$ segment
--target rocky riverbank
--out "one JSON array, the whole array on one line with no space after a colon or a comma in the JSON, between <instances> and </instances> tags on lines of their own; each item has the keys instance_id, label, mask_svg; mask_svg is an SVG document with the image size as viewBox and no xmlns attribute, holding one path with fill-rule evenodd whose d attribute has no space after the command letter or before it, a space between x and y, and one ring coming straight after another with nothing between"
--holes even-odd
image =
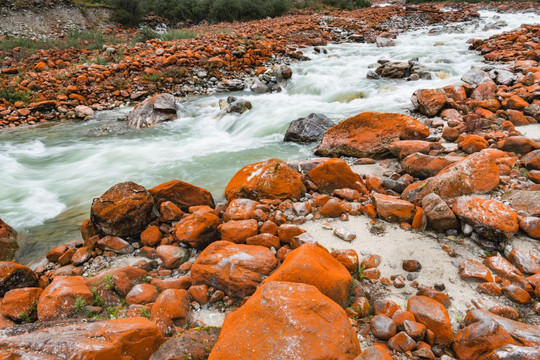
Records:
<instances>
[{"instance_id":1,"label":"rocky riverbank","mask_svg":"<svg viewBox=\"0 0 540 360\"><path fill-rule=\"evenodd\" d=\"M419 90L410 99L416 110L412 115L370 112L357 115L327 129L324 116L311 116L295 124L290 140L322 138L315 152L324 158L290 162L274 159L244 166L227 184L224 203L216 204L210 191L176 179L149 189L132 182L118 183L92 202L89 219L81 225L81 239L50 250L43 260L29 267L6 261L0 263L0 358L17 359L26 356L47 359L74 358L125 359L436 359L539 359L540 325L539 201L540 147L537 129L540 115L538 26L527 26L513 32L470 43L490 60L515 62L491 63L464 73L461 85ZM176 111L159 100L167 95L150 99L151 111ZM0 222L0 238L12 243L14 230Z\"/></svg>"}]
</instances>

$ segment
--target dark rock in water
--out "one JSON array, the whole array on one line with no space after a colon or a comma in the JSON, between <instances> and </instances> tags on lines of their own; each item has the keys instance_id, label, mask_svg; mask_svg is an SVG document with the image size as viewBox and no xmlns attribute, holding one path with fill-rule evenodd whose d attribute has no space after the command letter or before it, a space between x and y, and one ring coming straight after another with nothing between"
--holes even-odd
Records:
<instances>
[{"instance_id":1,"label":"dark rock in water","mask_svg":"<svg viewBox=\"0 0 540 360\"><path fill-rule=\"evenodd\" d=\"M17 240L17 232L11 227L0 219L0 261L8 261L13 259L16 252L19 246Z\"/></svg>"},{"instance_id":2,"label":"dark rock in water","mask_svg":"<svg viewBox=\"0 0 540 360\"><path fill-rule=\"evenodd\" d=\"M217 327L204 327L191 329L178 336L173 337L161 346L157 352L153 354L150 360L168 360L187 359L200 360L207 359L210 353L218 339L221 329Z\"/></svg>"},{"instance_id":3,"label":"dark rock in water","mask_svg":"<svg viewBox=\"0 0 540 360\"><path fill-rule=\"evenodd\" d=\"M269 90L266 84L264 84L261 80L257 79L255 79L253 83L250 87L251 90L256 93L260 94L268 92Z\"/></svg>"},{"instance_id":4,"label":"dark rock in water","mask_svg":"<svg viewBox=\"0 0 540 360\"><path fill-rule=\"evenodd\" d=\"M379 66L374 72L381 77L392 78L405 78L411 75L410 67L409 63L405 62L387 62Z\"/></svg>"},{"instance_id":5,"label":"dark rock in water","mask_svg":"<svg viewBox=\"0 0 540 360\"><path fill-rule=\"evenodd\" d=\"M252 109L252 104L248 100L238 99L230 95L226 100L220 100L219 103L220 109L228 113L236 113L241 114L248 110Z\"/></svg>"},{"instance_id":6,"label":"dark rock in water","mask_svg":"<svg viewBox=\"0 0 540 360\"><path fill-rule=\"evenodd\" d=\"M128 126L135 128L142 128L149 127L161 122L170 121L176 119L177 109L176 101L173 95L169 94L159 94L147 99L136 106L134 110L130 113L127 120Z\"/></svg>"},{"instance_id":7,"label":"dark rock in water","mask_svg":"<svg viewBox=\"0 0 540 360\"><path fill-rule=\"evenodd\" d=\"M297 142L302 143L319 141L322 137L327 129L335 125L328 117L323 114L312 113L305 118L300 118L291 122L283 141Z\"/></svg>"}]
</instances>

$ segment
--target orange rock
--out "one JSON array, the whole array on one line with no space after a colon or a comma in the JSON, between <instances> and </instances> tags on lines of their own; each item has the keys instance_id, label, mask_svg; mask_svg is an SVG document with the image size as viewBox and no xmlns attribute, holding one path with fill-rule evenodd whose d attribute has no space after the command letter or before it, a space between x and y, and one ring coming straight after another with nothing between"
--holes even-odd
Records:
<instances>
[{"instance_id":1,"label":"orange rock","mask_svg":"<svg viewBox=\"0 0 540 360\"><path fill-rule=\"evenodd\" d=\"M257 205L259 205L259 202L247 199L236 199L231 201L228 206L223 218L224 221L237 220L244 220L248 219L255 218L256 214L255 213Z\"/></svg>"},{"instance_id":2,"label":"orange rock","mask_svg":"<svg viewBox=\"0 0 540 360\"><path fill-rule=\"evenodd\" d=\"M209 356L209 360L246 359L260 359L281 358L286 353L288 357L308 360L323 359L353 360L361 351L357 337L344 310L317 290L314 286L298 283L274 282L267 282L238 310L228 315L223 325L219 340ZM320 339L327 339L323 343Z\"/></svg>"},{"instance_id":3,"label":"orange rock","mask_svg":"<svg viewBox=\"0 0 540 360\"><path fill-rule=\"evenodd\" d=\"M338 217L345 212L345 209L341 203L341 201L335 198L332 198L328 201L327 201L320 211L321 215L331 217Z\"/></svg>"},{"instance_id":4,"label":"orange rock","mask_svg":"<svg viewBox=\"0 0 540 360\"><path fill-rule=\"evenodd\" d=\"M427 155L420 153L414 153L404 158L401 162L402 169L411 175L423 179L437 175L442 169L463 159L463 158L455 156L453 157L449 156L441 157Z\"/></svg>"},{"instance_id":5,"label":"orange rock","mask_svg":"<svg viewBox=\"0 0 540 360\"><path fill-rule=\"evenodd\" d=\"M158 295L158 293L154 285L146 284L137 284L130 290L126 297L127 303L131 305L136 304L144 305L155 301Z\"/></svg>"},{"instance_id":6,"label":"orange rock","mask_svg":"<svg viewBox=\"0 0 540 360\"><path fill-rule=\"evenodd\" d=\"M521 272L514 266L503 257L498 254L495 256L490 256L484 260L484 264L494 271L496 274L502 278L518 284L523 288L530 288L530 284L524 279Z\"/></svg>"},{"instance_id":7,"label":"orange rock","mask_svg":"<svg viewBox=\"0 0 540 360\"><path fill-rule=\"evenodd\" d=\"M390 339L389 338L388 344L389 348L395 350L395 351L406 352L413 350L416 346L416 342L404 331L402 331Z\"/></svg>"},{"instance_id":8,"label":"orange rock","mask_svg":"<svg viewBox=\"0 0 540 360\"><path fill-rule=\"evenodd\" d=\"M190 300L188 292L186 290L168 289L162 292L156 300L152 307L150 319L157 324L164 335L168 335L176 332L175 326L185 326L190 306Z\"/></svg>"},{"instance_id":9,"label":"orange rock","mask_svg":"<svg viewBox=\"0 0 540 360\"><path fill-rule=\"evenodd\" d=\"M39 321L49 321L69 318L77 315L77 309L74 305L79 298L88 305L92 304L93 300L93 296L89 289L80 277L67 276L55 278L51 284L45 288L40 297L37 309Z\"/></svg>"},{"instance_id":10,"label":"orange rock","mask_svg":"<svg viewBox=\"0 0 540 360\"><path fill-rule=\"evenodd\" d=\"M432 117L438 114L445 105L447 101L447 97L445 93L442 89L427 89L423 90L417 90L413 95L411 99L414 106L422 113L427 116Z\"/></svg>"},{"instance_id":11,"label":"orange rock","mask_svg":"<svg viewBox=\"0 0 540 360\"><path fill-rule=\"evenodd\" d=\"M392 318L395 313L399 310L401 310L401 308L394 301L386 299L376 299L373 304L374 310L376 315L384 315L390 318Z\"/></svg>"},{"instance_id":12,"label":"orange rock","mask_svg":"<svg viewBox=\"0 0 540 360\"><path fill-rule=\"evenodd\" d=\"M497 90L497 86L494 82L490 82L488 81L477 86L471 95L470 98L474 100L485 100L490 99L495 97L495 94Z\"/></svg>"},{"instance_id":13,"label":"orange rock","mask_svg":"<svg viewBox=\"0 0 540 360\"><path fill-rule=\"evenodd\" d=\"M451 343L453 339L453 333L448 313L442 304L430 298L423 296L413 296L408 301L408 311L412 313L418 322L424 325L435 334L435 343L445 346Z\"/></svg>"},{"instance_id":14,"label":"orange rock","mask_svg":"<svg viewBox=\"0 0 540 360\"><path fill-rule=\"evenodd\" d=\"M484 149L488 147L488 142L483 136L477 135L471 134L473 135L468 135L458 144L459 148L466 152L470 154Z\"/></svg>"},{"instance_id":15,"label":"orange rock","mask_svg":"<svg viewBox=\"0 0 540 360\"><path fill-rule=\"evenodd\" d=\"M370 254L363 258L361 262L361 266L365 269L368 269L377 267L380 265L381 259L379 255L375 254Z\"/></svg>"},{"instance_id":16,"label":"orange rock","mask_svg":"<svg viewBox=\"0 0 540 360\"><path fill-rule=\"evenodd\" d=\"M524 156L522 159L523 164L530 170L540 170L540 149L531 152Z\"/></svg>"},{"instance_id":17,"label":"orange rock","mask_svg":"<svg viewBox=\"0 0 540 360\"><path fill-rule=\"evenodd\" d=\"M51 262L58 262L59 258L69 249L66 245L59 245L51 250L46 254L46 258Z\"/></svg>"},{"instance_id":18,"label":"orange rock","mask_svg":"<svg viewBox=\"0 0 540 360\"><path fill-rule=\"evenodd\" d=\"M98 231L106 235L120 236L118 237L139 235L141 231L145 229L151 218L154 206L150 193L143 187L132 182L124 182L113 186L100 197L94 200L91 209L91 219L92 223Z\"/></svg>"},{"instance_id":19,"label":"orange rock","mask_svg":"<svg viewBox=\"0 0 540 360\"><path fill-rule=\"evenodd\" d=\"M160 242L163 236L158 226L153 225L148 227L141 233L140 238L143 245L154 247L158 245Z\"/></svg>"},{"instance_id":20,"label":"orange rock","mask_svg":"<svg viewBox=\"0 0 540 360\"><path fill-rule=\"evenodd\" d=\"M226 188L225 195L228 201L238 198L262 199L260 198L275 199L300 198L305 192L305 188L302 182L301 175L288 166L286 162L278 159L270 159L270 160L248 165L243 168L233 176Z\"/></svg>"},{"instance_id":21,"label":"orange rock","mask_svg":"<svg viewBox=\"0 0 540 360\"><path fill-rule=\"evenodd\" d=\"M324 294L333 300L342 307L346 307L348 297L352 284L352 277L345 267L333 257L329 254L327 250L315 244L306 243L289 253L283 263L273 274L268 277L266 281L278 281L297 282L309 284L315 286Z\"/></svg>"},{"instance_id":22,"label":"orange rock","mask_svg":"<svg viewBox=\"0 0 540 360\"><path fill-rule=\"evenodd\" d=\"M520 136L511 136L501 141L497 144L500 149L507 152L513 152L519 154L528 154L534 150L539 148L539 144L533 140L526 137Z\"/></svg>"},{"instance_id":23,"label":"orange rock","mask_svg":"<svg viewBox=\"0 0 540 360\"><path fill-rule=\"evenodd\" d=\"M530 104L528 103L520 97L516 95L512 95L509 99L502 103L504 104L502 105L509 109L520 110L522 110Z\"/></svg>"},{"instance_id":24,"label":"orange rock","mask_svg":"<svg viewBox=\"0 0 540 360\"><path fill-rule=\"evenodd\" d=\"M406 333L413 339L417 341L421 340L424 338L426 331L426 327L422 324L420 324L414 321L406 320L403 323L403 328Z\"/></svg>"},{"instance_id":25,"label":"orange rock","mask_svg":"<svg viewBox=\"0 0 540 360\"><path fill-rule=\"evenodd\" d=\"M30 318L34 317L35 321L35 313L37 304L40 296L43 290L40 288L22 288L18 289L14 289L7 292L0 303L0 311L2 315L14 321L21 322L26 320L26 317Z\"/></svg>"},{"instance_id":26,"label":"orange rock","mask_svg":"<svg viewBox=\"0 0 540 360\"><path fill-rule=\"evenodd\" d=\"M271 234L265 233L264 234L260 234L258 235L252 236L246 239L246 244L249 245L255 245L278 249L280 245L280 239L276 236Z\"/></svg>"},{"instance_id":27,"label":"orange rock","mask_svg":"<svg viewBox=\"0 0 540 360\"><path fill-rule=\"evenodd\" d=\"M163 338L156 324L146 318L136 318L91 322L72 321L53 323L45 327L36 327L20 334L0 337L0 348L14 358L58 359L59 350L65 358L95 359L106 360L123 359L146 360L156 351L163 342Z\"/></svg>"},{"instance_id":28,"label":"orange rock","mask_svg":"<svg viewBox=\"0 0 540 360\"><path fill-rule=\"evenodd\" d=\"M213 241L218 240L218 226L221 221L214 211L208 208L207 210L197 211L186 216L180 220L175 227L174 232L175 237L179 242L188 244L192 247L197 248L203 248Z\"/></svg>"},{"instance_id":29,"label":"orange rock","mask_svg":"<svg viewBox=\"0 0 540 360\"><path fill-rule=\"evenodd\" d=\"M427 287L421 287L417 293L417 295L424 296L428 297L442 304L445 308L449 308L451 304L451 303L450 299L448 295L440 291Z\"/></svg>"},{"instance_id":30,"label":"orange rock","mask_svg":"<svg viewBox=\"0 0 540 360\"><path fill-rule=\"evenodd\" d=\"M214 200L210 192L204 189L188 183L178 180L171 180L171 181L161 184L148 190L152 196L155 204L159 207L164 201L169 201L178 206L181 210L186 211L192 206L202 205L206 205L213 208L215 207Z\"/></svg>"},{"instance_id":31,"label":"orange rock","mask_svg":"<svg viewBox=\"0 0 540 360\"><path fill-rule=\"evenodd\" d=\"M384 315L374 315L370 320L370 324L371 330L374 336L382 340L388 340L396 334L397 328L395 323L388 317Z\"/></svg>"},{"instance_id":32,"label":"orange rock","mask_svg":"<svg viewBox=\"0 0 540 360\"><path fill-rule=\"evenodd\" d=\"M505 296L511 300L522 304L527 304L531 302L532 301L531 297L528 292L517 286L513 284L510 284L503 287L502 290Z\"/></svg>"},{"instance_id":33,"label":"orange rock","mask_svg":"<svg viewBox=\"0 0 540 360\"><path fill-rule=\"evenodd\" d=\"M118 292L122 296L126 296L135 284L142 281L143 277L148 276L148 272L144 270L131 266L124 266L126 267L116 268L103 272L92 278L84 278L86 285L91 288L96 287L97 289L110 287L112 286L114 291Z\"/></svg>"},{"instance_id":34,"label":"orange rock","mask_svg":"<svg viewBox=\"0 0 540 360\"><path fill-rule=\"evenodd\" d=\"M307 173L307 177L315 184L320 192L325 193L331 193L335 190L345 188L358 189L357 182L362 182L360 176L352 171L348 164L343 159L333 158L319 165Z\"/></svg>"},{"instance_id":35,"label":"orange rock","mask_svg":"<svg viewBox=\"0 0 540 360\"><path fill-rule=\"evenodd\" d=\"M460 220L472 226L479 234L492 241L501 242L509 240L519 229L517 214L508 206L499 201L467 196L462 196L457 199L453 207L453 211Z\"/></svg>"},{"instance_id":36,"label":"orange rock","mask_svg":"<svg viewBox=\"0 0 540 360\"><path fill-rule=\"evenodd\" d=\"M293 238L306 232L307 231L301 228L296 225L288 224L283 224L279 226L278 231L278 236L281 242L284 243L289 244L292 242Z\"/></svg>"},{"instance_id":37,"label":"orange rock","mask_svg":"<svg viewBox=\"0 0 540 360\"><path fill-rule=\"evenodd\" d=\"M76 266L78 266L88 261L91 257L93 253L93 248L89 246L85 246L76 250L72 257L71 258L71 262Z\"/></svg>"},{"instance_id":38,"label":"orange rock","mask_svg":"<svg viewBox=\"0 0 540 360\"><path fill-rule=\"evenodd\" d=\"M232 220L228 222L222 224L218 226L221 236L221 240L228 241L240 244L245 243L247 238L257 235L258 231L258 224L257 220L251 219L249 220Z\"/></svg>"},{"instance_id":39,"label":"orange rock","mask_svg":"<svg viewBox=\"0 0 540 360\"><path fill-rule=\"evenodd\" d=\"M170 222L180 220L184 214L180 208L176 205L173 203L169 201L165 201L161 203L160 208L160 217L157 219L162 222Z\"/></svg>"},{"instance_id":40,"label":"orange rock","mask_svg":"<svg viewBox=\"0 0 540 360\"><path fill-rule=\"evenodd\" d=\"M98 240L96 244L99 248L105 251L112 251L118 254L127 254L133 252L133 248L128 242L121 238L116 236L106 236Z\"/></svg>"},{"instance_id":41,"label":"orange rock","mask_svg":"<svg viewBox=\"0 0 540 360\"><path fill-rule=\"evenodd\" d=\"M510 306L497 305L490 308L489 311L490 312L497 315L513 320L518 320L520 316L517 310L514 308Z\"/></svg>"},{"instance_id":42,"label":"orange rock","mask_svg":"<svg viewBox=\"0 0 540 360\"><path fill-rule=\"evenodd\" d=\"M524 273L528 273L533 274L540 273L540 265L537 260L536 257L531 254L526 253L523 251L516 248L509 253L507 257L510 262L519 270Z\"/></svg>"},{"instance_id":43,"label":"orange rock","mask_svg":"<svg viewBox=\"0 0 540 360\"><path fill-rule=\"evenodd\" d=\"M332 251L331 254L337 260L353 275L357 273L359 268L359 260L357 252L353 249L338 249Z\"/></svg>"},{"instance_id":44,"label":"orange rock","mask_svg":"<svg viewBox=\"0 0 540 360\"><path fill-rule=\"evenodd\" d=\"M389 145L394 141L401 139L406 140L425 139L429 134L429 129L412 117L402 114L384 113L366 112L347 119L335 126L329 129L324 135L321 143L315 151L316 155L323 156L352 156L361 158L365 157L374 158L383 158L389 156Z\"/></svg>"},{"instance_id":45,"label":"orange rock","mask_svg":"<svg viewBox=\"0 0 540 360\"><path fill-rule=\"evenodd\" d=\"M382 218L388 221L397 222L410 222L413 218L415 209L414 205L407 201L402 200L389 196L381 194L373 193L371 197L376 210L378 215Z\"/></svg>"},{"instance_id":46,"label":"orange rock","mask_svg":"<svg viewBox=\"0 0 540 360\"><path fill-rule=\"evenodd\" d=\"M17 239L18 234L13 228L4 222L0 218L0 261L7 261L11 260L15 257L15 253L19 247Z\"/></svg>"},{"instance_id":47,"label":"orange rock","mask_svg":"<svg viewBox=\"0 0 540 360\"><path fill-rule=\"evenodd\" d=\"M3 297L8 291L19 288L32 287L36 286L38 282L38 277L31 269L26 266L18 264L14 262L5 261L0 261L0 297Z\"/></svg>"},{"instance_id":48,"label":"orange rock","mask_svg":"<svg viewBox=\"0 0 540 360\"><path fill-rule=\"evenodd\" d=\"M519 223L520 227L525 233L531 237L536 239L540 239L540 218L536 217L525 217L521 218Z\"/></svg>"},{"instance_id":49,"label":"orange rock","mask_svg":"<svg viewBox=\"0 0 540 360\"><path fill-rule=\"evenodd\" d=\"M478 359L494 350L499 348L507 344L515 344L515 343L510 334L495 322L489 321L481 321L468 326L457 333L455 339L453 346L453 349L459 359L467 360L472 359Z\"/></svg>"},{"instance_id":50,"label":"orange rock","mask_svg":"<svg viewBox=\"0 0 540 360\"><path fill-rule=\"evenodd\" d=\"M365 350L356 358L353 360L393 360L392 353L391 353L386 345L381 343L376 343Z\"/></svg>"},{"instance_id":51,"label":"orange rock","mask_svg":"<svg viewBox=\"0 0 540 360\"><path fill-rule=\"evenodd\" d=\"M191 276L195 284L205 284L219 289L234 297L244 297L252 294L256 289L265 276L267 276L275 269L278 264L277 260L273 253L267 247L237 244L225 241L218 241L209 245L199 256L191 269Z\"/></svg>"},{"instance_id":52,"label":"orange rock","mask_svg":"<svg viewBox=\"0 0 540 360\"><path fill-rule=\"evenodd\" d=\"M405 320L411 321L415 321L415 318L413 314L408 311L400 309L393 314L392 319L397 326L401 329L403 328L403 324Z\"/></svg>"},{"instance_id":53,"label":"orange rock","mask_svg":"<svg viewBox=\"0 0 540 360\"><path fill-rule=\"evenodd\" d=\"M401 198L411 202L416 205L420 205L422 198L427 195L436 191L440 197L444 199L468 194L489 192L499 184L499 170L493 158L486 152L482 152L471 154L464 159L442 170L438 175L427 180L409 185L403 192Z\"/></svg>"},{"instance_id":54,"label":"orange rock","mask_svg":"<svg viewBox=\"0 0 540 360\"><path fill-rule=\"evenodd\" d=\"M459 274L462 279L476 279L487 282L492 282L493 278L488 268L483 264L477 261L470 259L463 261L459 266Z\"/></svg>"}]
</instances>

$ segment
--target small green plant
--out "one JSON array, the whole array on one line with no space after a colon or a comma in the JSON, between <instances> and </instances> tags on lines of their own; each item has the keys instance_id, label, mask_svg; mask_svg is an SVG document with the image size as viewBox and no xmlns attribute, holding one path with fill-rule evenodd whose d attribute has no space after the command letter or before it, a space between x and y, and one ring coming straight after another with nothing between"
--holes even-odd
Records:
<instances>
[{"instance_id":1,"label":"small green plant","mask_svg":"<svg viewBox=\"0 0 540 360\"><path fill-rule=\"evenodd\" d=\"M107 290L112 291L115 289L115 285L113 276L111 274L107 274L105 277L105 286Z\"/></svg>"},{"instance_id":2,"label":"small green plant","mask_svg":"<svg viewBox=\"0 0 540 360\"><path fill-rule=\"evenodd\" d=\"M20 321L24 323L31 323L32 321L32 320L29 314L25 312L21 312L18 317L19 317Z\"/></svg>"},{"instance_id":3,"label":"small green plant","mask_svg":"<svg viewBox=\"0 0 540 360\"><path fill-rule=\"evenodd\" d=\"M33 303L29 306L28 311L31 313L35 311L37 311L38 302L37 300L33 302L31 302Z\"/></svg>"},{"instance_id":4,"label":"small green plant","mask_svg":"<svg viewBox=\"0 0 540 360\"><path fill-rule=\"evenodd\" d=\"M141 282L146 283L150 283L151 279L151 277L146 274L144 274L141 279Z\"/></svg>"},{"instance_id":5,"label":"small green plant","mask_svg":"<svg viewBox=\"0 0 540 360\"><path fill-rule=\"evenodd\" d=\"M360 279L364 279L366 277L364 273L365 267L364 265L360 265L357 272L357 277Z\"/></svg>"},{"instance_id":6,"label":"small green plant","mask_svg":"<svg viewBox=\"0 0 540 360\"><path fill-rule=\"evenodd\" d=\"M93 305L101 307L104 305L104 301L103 299L98 292L97 288L96 287L92 287L90 290L94 298Z\"/></svg>"},{"instance_id":7,"label":"small green plant","mask_svg":"<svg viewBox=\"0 0 540 360\"><path fill-rule=\"evenodd\" d=\"M149 319L151 315L149 310L148 310L147 306L144 306L139 309L141 316L145 317Z\"/></svg>"},{"instance_id":8,"label":"small green plant","mask_svg":"<svg viewBox=\"0 0 540 360\"><path fill-rule=\"evenodd\" d=\"M77 297L73 306L75 310L76 313L79 314L83 312L86 306L86 302L82 297L78 296Z\"/></svg>"},{"instance_id":9,"label":"small green plant","mask_svg":"<svg viewBox=\"0 0 540 360\"><path fill-rule=\"evenodd\" d=\"M159 73L155 73L157 74L147 74L143 75L143 79L146 81L154 82L158 82L162 80L163 78L161 74Z\"/></svg>"}]
</instances>

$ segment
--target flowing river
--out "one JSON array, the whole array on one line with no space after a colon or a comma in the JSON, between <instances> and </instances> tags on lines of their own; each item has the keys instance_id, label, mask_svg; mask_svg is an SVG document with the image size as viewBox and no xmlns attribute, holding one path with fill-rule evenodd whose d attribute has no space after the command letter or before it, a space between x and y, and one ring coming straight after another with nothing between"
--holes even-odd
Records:
<instances>
[{"instance_id":1,"label":"flowing river","mask_svg":"<svg viewBox=\"0 0 540 360\"><path fill-rule=\"evenodd\" d=\"M314 54L310 48L303 52L313 60L291 64L293 76L282 93L257 95L248 91L194 97L181 100L178 120L147 129L109 132L103 129L124 127L117 119L126 117L131 109L126 108L98 113L96 119L88 122L67 122L49 123L38 127L10 129L0 132L0 217L21 233L21 248L17 256L18 262L27 263L40 257L56 245L80 238L79 224L88 217L92 199L99 196L114 184L130 180L149 188L172 179L178 179L209 189L218 201L223 199L223 191L231 177L244 165L274 157L286 160L311 157L316 144L300 145L282 142L283 136L290 122L313 112L324 113L336 122L364 111L405 112L410 106L410 96L418 88L434 88L460 83L460 76L474 65L481 66L483 57L468 49L467 39L482 38L527 24L540 23L540 15L535 13L501 14L483 11L479 21L424 28L398 36L396 47L377 48L375 44L338 44L326 46L328 54ZM369 80L365 75L377 60L407 61L418 57L420 62L433 70L433 80L406 81L402 80ZM215 115L219 112L218 101L230 95L249 100L253 105L253 109L241 115L229 114L218 120Z\"/></svg>"}]
</instances>

